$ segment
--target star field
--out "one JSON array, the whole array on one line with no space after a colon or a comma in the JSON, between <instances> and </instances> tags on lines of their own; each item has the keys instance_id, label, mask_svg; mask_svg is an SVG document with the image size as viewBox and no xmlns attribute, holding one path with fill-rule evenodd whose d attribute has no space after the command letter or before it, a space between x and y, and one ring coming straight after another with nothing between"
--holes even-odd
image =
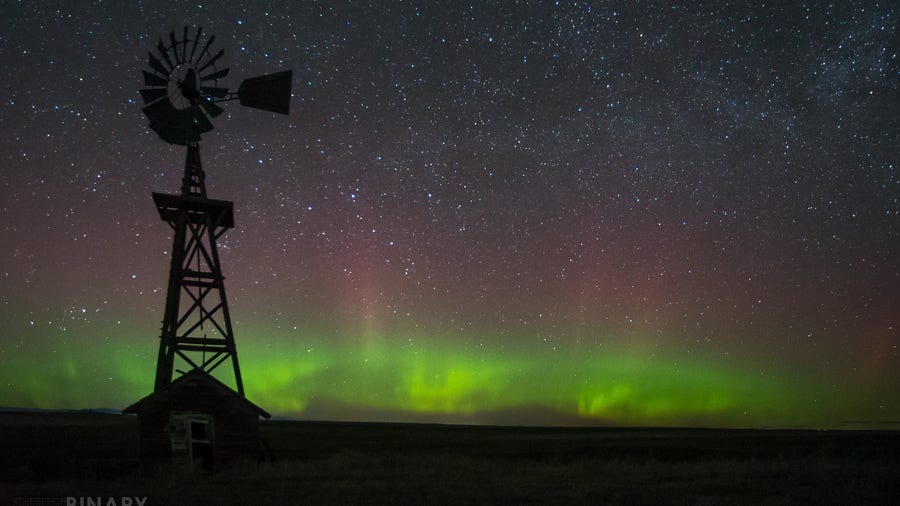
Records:
<instances>
[{"instance_id":1,"label":"star field","mask_svg":"<svg viewBox=\"0 0 900 506\"><path fill-rule=\"evenodd\" d=\"M35 407L123 407L151 391L171 248L170 228L158 219L150 192L178 192L185 150L157 139L141 111L141 72L158 36L188 23L216 36L231 72L224 84L235 89L243 78L293 68L292 114L286 117L229 103L200 145L210 198L234 200L236 226L219 243L247 396L275 414L305 418L502 423L596 423L722 426L889 426L899 420L900 211L897 10L890 2L817 3L699 2L301 2L184 4L39 1L3 5L8 27L0 37L3 97L0 112L0 405Z\"/></svg>"}]
</instances>

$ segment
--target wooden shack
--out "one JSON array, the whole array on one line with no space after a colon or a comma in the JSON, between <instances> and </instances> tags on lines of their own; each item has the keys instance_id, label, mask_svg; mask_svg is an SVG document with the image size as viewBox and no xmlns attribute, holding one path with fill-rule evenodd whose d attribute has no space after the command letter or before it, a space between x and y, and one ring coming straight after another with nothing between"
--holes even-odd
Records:
<instances>
[{"instance_id":1,"label":"wooden shack","mask_svg":"<svg viewBox=\"0 0 900 506\"><path fill-rule=\"evenodd\" d=\"M125 409L124 413L137 414L140 430L140 452L142 464L146 466L183 468L210 471L218 467L257 461L260 457L259 416L268 419L271 415L204 371L195 369L179 377L166 387L147 396Z\"/></svg>"}]
</instances>

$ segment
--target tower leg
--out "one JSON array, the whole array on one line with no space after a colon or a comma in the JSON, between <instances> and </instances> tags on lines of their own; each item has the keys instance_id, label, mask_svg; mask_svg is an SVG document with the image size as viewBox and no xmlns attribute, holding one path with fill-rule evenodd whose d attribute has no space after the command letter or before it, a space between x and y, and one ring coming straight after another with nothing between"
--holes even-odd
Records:
<instances>
[{"instance_id":1,"label":"tower leg","mask_svg":"<svg viewBox=\"0 0 900 506\"><path fill-rule=\"evenodd\" d=\"M173 373L175 344L177 343L177 323L179 319L179 312L182 288L180 272L184 259L184 245L186 233L186 215L180 212L173 226L174 232L172 252L163 323L161 333L154 390L159 390L171 382Z\"/></svg>"}]
</instances>

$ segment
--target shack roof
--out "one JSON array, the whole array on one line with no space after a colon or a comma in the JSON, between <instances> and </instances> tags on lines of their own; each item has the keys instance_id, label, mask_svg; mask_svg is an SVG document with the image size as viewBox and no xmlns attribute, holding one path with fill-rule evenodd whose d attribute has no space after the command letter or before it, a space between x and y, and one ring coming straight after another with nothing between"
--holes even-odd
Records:
<instances>
[{"instance_id":1,"label":"shack roof","mask_svg":"<svg viewBox=\"0 0 900 506\"><path fill-rule=\"evenodd\" d=\"M124 413L138 414L155 401L171 398L172 394L182 390L196 390L200 388L214 391L219 395L230 397L239 404L244 406L250 410L255 411L258 415L267 419L272 416L260 407L251 402L217 379L201 369L193 369L176 379L164 388L148 395L124 409Z\"/></svg>"}]
</instances>

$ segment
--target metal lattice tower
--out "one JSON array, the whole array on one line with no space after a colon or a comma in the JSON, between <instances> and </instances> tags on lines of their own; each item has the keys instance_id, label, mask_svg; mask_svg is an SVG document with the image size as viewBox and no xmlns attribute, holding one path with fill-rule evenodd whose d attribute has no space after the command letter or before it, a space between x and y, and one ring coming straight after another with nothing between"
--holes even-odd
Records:
<instances>
[{"instance_id":1,"label":"metal lattice tower","mask_svg":"<svg viewBox=\"0 0 900 506\"><path fill-rule=\"evenodd\" d=\"M139 91L146 105L142 110L150 121L150 127L167 143L187 146L181 194L152 193L159 216L173 228L173 244L154 390L159 391L171 383L175 373L199 370L210 373L229 361L233 369L236 392L243 396L244 392L217 244L217 240L234 225L233 202L208 198L199 149L200 135L214 129L208 117L216 118L224 111L217 103L238 99L243 106L285 114L289 112L292 72L287 71L244 79L236 92L217 86L218 80L226 76L229 68L217 69L217 63L224 54L224 49L214 54L209 49L216 37L211 36L201 45L202 29L198 27L195 34L186 27L180 36L172 30L166 43L160 38L157 48L159 56L149 52L149 71L143 71L145 88Z\"/></svg>"}]
</instances>

